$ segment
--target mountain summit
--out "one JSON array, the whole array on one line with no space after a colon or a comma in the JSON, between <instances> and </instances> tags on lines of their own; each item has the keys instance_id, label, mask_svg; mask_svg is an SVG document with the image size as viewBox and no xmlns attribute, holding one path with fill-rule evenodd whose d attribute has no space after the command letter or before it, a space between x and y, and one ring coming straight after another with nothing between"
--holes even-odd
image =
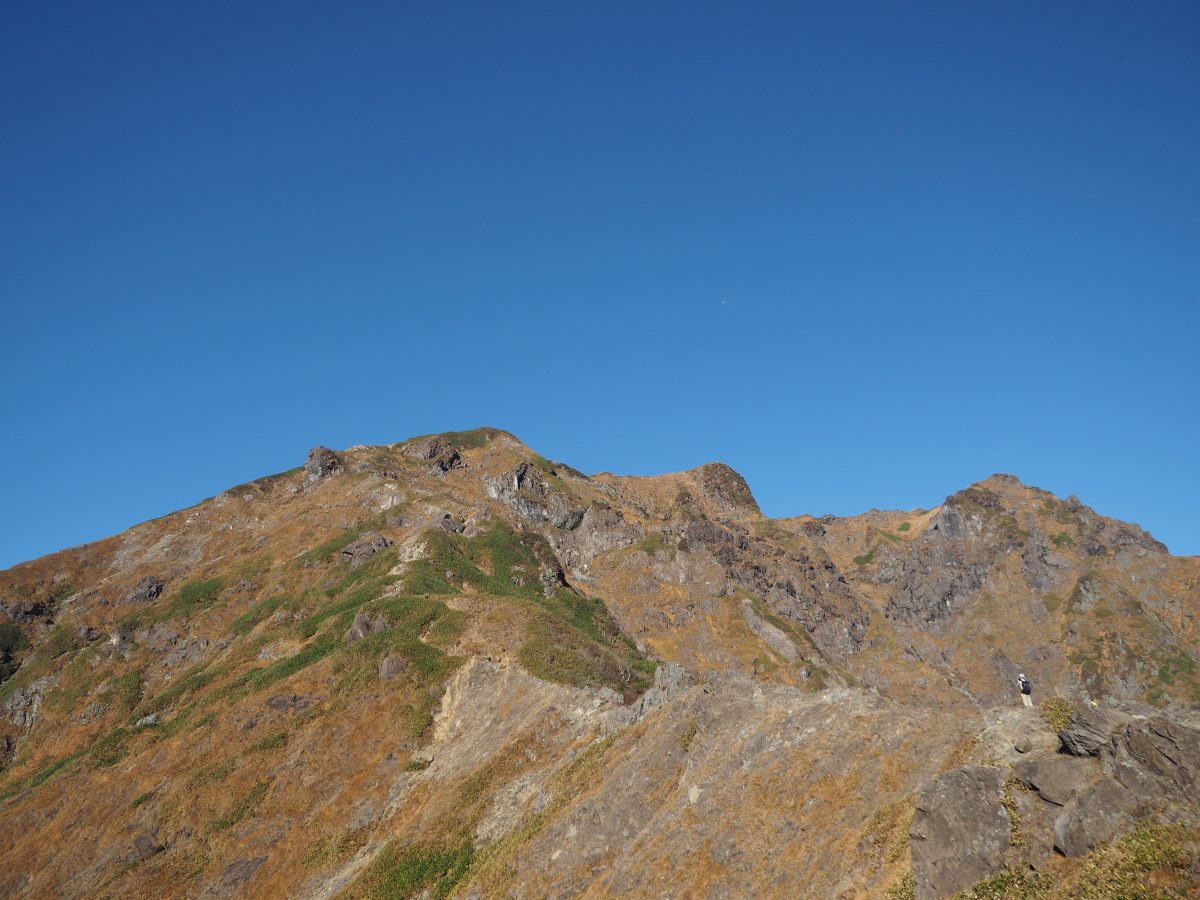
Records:
<instances>
[{"instance_id":1,"label":"mountain summit","mask_svg":"<svg viewBox=\"0 0 1200 900\"><path fill-rule=\"evenodd\" d=\"M315 447L302 467L254 481L109 538L0 571L0 892L7 896L406 897L733 897L1162 896L1199 890L1200 792L1200 558L1177 558L1144 530L1000 474L958 491L933 509L768 519L743 478L722 462L660 476L591 475L543 458L504 430L475 429L341 451ZM1033 683L1027 707L1017 685L1022 673Z\"/></svg>"}]
</instances>

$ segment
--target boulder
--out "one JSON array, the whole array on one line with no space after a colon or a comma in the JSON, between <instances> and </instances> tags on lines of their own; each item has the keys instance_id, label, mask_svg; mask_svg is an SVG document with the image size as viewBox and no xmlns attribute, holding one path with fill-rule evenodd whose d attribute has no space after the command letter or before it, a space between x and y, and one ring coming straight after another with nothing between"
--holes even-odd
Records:
<instances>
[{"instance_id":1,"label":"boulder","mask_svg":"<svg viewBox=\"0 0 1200 900\"><path fill-rule=\"evenodd\" d=\"M384 658L380 666L379 673L379 680L386 681L402 673L407 667L407 661L404 657L394 653L390 653Z\"/></svg>"},{"instance_id":2,"label":"boulder","mask_svg":"<svg viewBox=\"0 0 1200 900\"><path fill-rule=\"evenodd\" d=\"M1049 757L1038 757L1020 760L1013 767L1013 775L1044 800L1057 806L1064 806L1079 793L1097 780L1102 773L1096 762L1090 759L1063 755Z\"/></svg>"},{"instance_id":3,"label":"boulder","mask_svg":"<svg viewBox=\"0 0 1200 900\"><path fill-rule=\"evenodd\" d=\"M125 604L148 603L158 598L163 591L164 583L161 579L155 576L145 576L128 592L122 597L120 602Z\"/></svg>"},{"instance_id":4,"label":"boulder","mask_svg":"<svg viewBox=\"0 0 1200 900\"><path fill-rule=\"evenodd\" d=\"M1066 726L1058 732L1063 752L1077 757L1098 755L1101 749L1109 743L1115 724L1105 713L1095 708L1079 707L1072 715Z\"/></svg>"},{"instance_id":5,"label":"boulder","mask_svg":"<svg viewBox=\"0 0 1200 900\"><path fill-rule=\"evenodd\" d=\"M51 611L44 602L33 599L21 599L13 602L3 607L3 611L14 621L23 624L28 624L47 617Z\"/></svg>"},{"instance_id":6,"label":"boulder","mask_svg":"<svg viewBox=\"0 0 1200 900\"><path fill-rule=\"evenodd\" d=\"M304 468L304 477L303 484L307 488L312 486L322 479L342 470L343 466L342 459L333 451L321 445L310 449Z\"/></svg>"},{"instance_id":7,"label":"boulder","mask_svg":"<svg viewBox=\"0 0 1200 900\"><path fill-rule=\"evenodd\" d=\"M388 626L387 620L381 614L372 620L366 611L360 610L356 615L346 635L346 641L351 644L372 634L384 631Z\"/></svg>"},{"instance_id":8,"label":"boulder","mask_svg":"<svg viewBox=\"0 0 1200 900\"><path fill-rule=\"evenodd\" d=\"M463 522L455 518L446 512L439 521L439 525L442 529L451 533L459 534L463 533L466 527Z\"/></svg>"},{"instance_id":9,"label":"boulder","mask_svg":"<svg viewBox=\"0 0 1200 900\"><path fill-rule=\"evenodd\" d=\"M1140 764L1146 771L1172 786L1181 797L1200 802L1200 731L1162 717L1131 722L1117 738L1116 759L1126 758Z\"/></svg>"},{"instance_id":10,"label":"boulder","mask_svg":"<svg viewBox=\"0 0 1200 900\"><path fill-rule=\"evenodd\" d=\"M910 832L916 899L921 900L950 896L1002 869L1010 846L1011 824L1001 802L1005 771L997 767L967 766L940 775L926 785L920 794Z\"/></svg>"},{"instance_id":11,"label":"boulder","mask_svg":"<svg viewBox=\"0 0 1200 900\"><path fill-rule=\"evenodd\" d=\"M377 552L390 546L392 542L382 534L372 531L364 534L357 540L343 548L341 552L341 559L350 561L350 568L355 569L367 562L369 558Z\"/></svg>"},{"instance_id":12,"label":"boulder","mask_svg":"<svg viewBox=\"0 0 1200 900\"><path fill-rule=\"evenodd\" d=\"M1054 825L1054 847L1063 855L1071 857L1082 856L1133 829L1135 822L1136 801L1132 794L1111 778L1104 777L1092 785L1084 789L1064 806Z\"/></svg>"}]
</instances>

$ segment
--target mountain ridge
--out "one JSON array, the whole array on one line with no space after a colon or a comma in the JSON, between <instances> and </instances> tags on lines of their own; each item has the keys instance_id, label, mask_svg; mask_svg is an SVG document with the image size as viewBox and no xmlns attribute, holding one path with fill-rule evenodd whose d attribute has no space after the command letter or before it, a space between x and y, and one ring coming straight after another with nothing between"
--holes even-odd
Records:
<instances>
[{"instance_id":1,"label":"mountain ridge","mask_svg":"<svg viewBox=\"0 0 1200 900\"><path fill-rule=\"evenodd\" d=\"M1142 757L1140 722L1157 722L1185 745L1199 722L1200 564L1174 555L1145 531L999 473L968 486L929 510L872 510L853 517L765 517L744 478L722 462L654 476L587 475L541 456L501 429L474 429L338 451L315 447L303 466L238 485L188 508L0 572L8 676L0 685L0 782L8 894L187 890L215 895L406 896L428 890L466 896L731 891L735 882L762 895L857 896L910 888L920 897L944 896L1015 865L1066 886L1082 872L1074 861L1108 852L1164 799L1189 810ZM1071 819L1049 800L1007 800L1025 755L1041 760L1059 744L1048 713L1102 709L1109 749L1072 770ZM968 780L984 808L1002 810L1005 837L990 851L954 856L961 835L937 831L958 802L937 794L942 775ZM53 798L85 790L97 808L68 831ZM1018 706L1016 672L1032 676L1044 714ZM1078 807L1121 824L1102 836L1079 824ZM771 810L770 842L748 836L756 810ZM1040 842L1017 848L1018 801ZM695 866L686 889L672 890L673 858ZM90 858L70 834L82 834L104 851ZM332 808L312 790L318 782L339 799Z\"/></svg>"}]
</instances>

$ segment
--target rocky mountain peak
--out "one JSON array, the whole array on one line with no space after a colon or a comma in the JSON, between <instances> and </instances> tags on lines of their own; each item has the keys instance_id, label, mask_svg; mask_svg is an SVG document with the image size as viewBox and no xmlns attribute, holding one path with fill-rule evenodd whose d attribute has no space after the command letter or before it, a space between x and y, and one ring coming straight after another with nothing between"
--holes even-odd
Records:
<instances>
[{"instance_id":1,"label":"rocky mountain peak","mask_svg":"<svg viewBox=\"0 0 1200 900\"><path fill-rule=\"evenodd\" d=\"M980 481L932 508L772 520L763 516L745 479L721 462L658 476L585 475L492 428L338 450L314 447L302 469L259 479L119 535L0 571L0 805L7 841L0 849L0 892L7 896L583 896L945 896L998 878L1050 885L1042 896L1137 896L1141 888L1197 890L1190 863L1199 844L1200 559L1173 557L1145 531L1001 474ZM1097 893L1086 879L1129 857L1128 841L1154 841L1156 867L1119 877L1122 893ZM1022 671L1033 684L1028 708L1015 683Z\"/></svg>"}]
</instances>

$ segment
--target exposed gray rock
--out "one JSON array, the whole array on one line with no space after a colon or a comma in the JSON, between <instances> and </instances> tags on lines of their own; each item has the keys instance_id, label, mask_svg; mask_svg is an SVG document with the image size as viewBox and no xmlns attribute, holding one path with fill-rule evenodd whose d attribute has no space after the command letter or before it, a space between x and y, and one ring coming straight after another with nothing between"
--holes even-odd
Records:
<instances>
[{"instance_id":1,"label":"exposed gray rock","mask_svg":"<svg viewBox=\"0 0 1200 900\"><path fill-rule=\"evenodd\" d=\"M789 662L795 662L799 656L796 646L788 636L781 629L761 618L755 610L751 600L743 599L741 606L742 615L752 632L777 653Z\"/></svg>"},{"instance_id":2,"label":"exposed gray rock","mask_svg":"<svg viewBox=\"0 0 1200 900\"><path fill-rule=\"evenodd\" d=\"M76 637L80 640L89 643L102 638L103 633L90 626L85 625L77 628L75 632Z\"/></svg>"},{"instance_id":3,"label":"exposed gray rock","mask_svg":"<svg viewBox=\"0 0 1200 900\"><path fill-rule=\"evenodd\" d=\"M500 501L526 520L535 524L547 522L559 530L571 530L578 527L584 517L584 509L568 495L561 491L553 491L537 467L528 462L522 462L512 470L501 475L485 479L485 488L489 496Z\"/></svg>"},{"instance_id":4,"label":"exposed gray rock","mask_svg":"<svg viewBox=\"0 0 1200 900\"><path fill-rule=\"evenodd\" d=\"M160 596L164 587L164 582L156 576L145 576L128 592L123 596L120 602L124 604L146 603L151 602Z\"/></svg>"},{"instance_id":5,"label":"exposed gray rock","mask_svg":"<svg viewBox=\"0 0 1200 900\"><path fill-rule=\"evenodd\" d=\"M351 569L356 569L368 561L373 554L392 545L392 542L382 534L373 531L364 533L360 538L343 548L340 554L343 560L349 560Z\"/></svg>"},{"instance_id":6,"label":"exposed gray rock","mask_svg":"<svg viewBox=\"0 0 1200 900\"><path fill-rule=\"evenodd\" d=\"M1039 757L1019 760L1013 767L1013 775L1046 801L1057 806L1064 806L1074 797L1097 780L1103 774L1095 760L1062 755Z\"/></svg>"},{"instance_id":7,"label":"exposed gray rock","mask_svg":"<svg viewBox=\"0 0 1200 900\"><path fill-rule=\"evenodd\" d=\"M58 680L57 675L44 675L25 687L17 689L4 700L3 707L6 716L11 723L27 731L31 729L38 719L45 694L56 685Z\"/></svg>"},{"instance_id":8,"label":"exposed gray rock","mask_svg":"<svg viewBox=\"0 0 1200 900\"><path fill-rule=\"evenodd\" d=\"M462 467L464 463L457 448L440 435L434 435L426 439L415 441L405 445L401 451L403 455L413 459L431 461L430 471L439 476L444 475L453 469Z\"/></svg>"},{"instance_id":9,"label":"exposed gray rock","mask_svg":"<svg viewBox=\"0 0 1200 900\"><path fill-rule=\"evenodd\" d=\"M303 483L306 488L310 488L322 479L343 470L343 464L341 458L333 451L321 445L310 449L304 468L304 478Z\"/></svg>"},{"instance_id":10,"label":"exposed gray rock","mask_svg":"<svg viewBox=\"0 0 1200 900\"><path fill-rule=\"evenodd\" d=\"M1002 868L1010 845L1011 825L1001 801L1005 770L996 767L968 766L938 776L921 790L910 832L916 897L920 900L949 896L972 885Z\"/></svg>"},{"instance_id":11,"label":"exposed gray rock","mask_svg":"<svg viewBox=\"0 0 1200 900\"><path fill-rule=\"evenodd\" d=\"M750 513L759 513L759 507L745 479L731 467L721 462L715 462L701 466L692 472L696 476L705 499L713 502L719 512L731 515Z\"/></svg>"},{"instance_id":12,"label":"exposed gray rock","mask_svg":"<svg viewBox=\"0 0 1200 900\"><path fill-rule=\"evenodd\" d=\"M1146 775L1159 781L1161 793L1200 805L1200 731L1162 717L1145 720L1135 720L1119 731L1105 755L1105 761L1123 785L1143 795L1149 794Z\"/></svg>"},{"instance_id":13,"label":"exposed gray rock","mask_svg":"<svg viewBox=\"0 0 1200 900\"><path fill-rule=\"evenodd\" d=\"M968 522L968 514L949 502L932 520L922 535L913 542L912 552L905 563L896 588L889 599L885 611L888 617L907 623L927 626L940 624L977 597L992 563L992 554L980 552L984 545L969 540L974 522Z\"/></svg>"},{"instance_id":14,"label":"exposed gray rock","mask_svg":"<svg viewBox=\"0 0 1200 900\"><path fill-rule=\"evenodd\" d=\"M23 624L28 624L49 617L50 609L43 601L27 598L13 602L2 608L5 613L16 622Z\"/></svg>"},{"instance_id":15,"label":"exposed gray rock","mask_svg":"<svg viewBox=\"0 0 1200 900\"><path fill-rule=\"evenodd\" d=\"M103 650L110 655L118 653L123 654L128 652L132 649L134 637L132 631L128 628L123 626L119 626L111 632L104 646Z\"/></svg>"},{"instance_id":16,"label":"exposed gray rock","mask_svg":"<svg viewBox=\"0 0 1200 900\"><path fill-rule=\"evenodd\" d=\"M1075 710L1066 726L1058 732L1063 752L1075 756L1096 756L1104 746L1108 744L1116 724L1110 716L1098 709L1089 707L1080 707Z\"/></svg>"},{"instance_id":17,"label":"exposed gray rock","mask_svg":"<svg viewBox=\"0 0 1200 900\"><path fill-rule=\"evenodd\" d=\"M167 652L175 646L180 638L179 633L166 623L157 623L153 626L136 631L133 636L138 643L156 652Z\"/></svg>"},{"instance_id":18,"label":"exposed gray rock","mask_svg":"<svg viewBox=\"0 0 1200 900\"><path fill-rule=\"evenodd\" d=\"M386 656L381 663L379 671L379 679L383 681L389 680L394 677L402 673L407 667L407 660L399 654L391 653Z\"/></svg>"},{"instance_id":19,"label":"exposed gray rock","mask_svg":"<svg viewBox=\"0 0 1200 900\"><path fill-rule=\"evenodd\" d=\"M277 712L299 714L311 706L314 701L310 698L299 694L282 694L273 696L266 701L267 707Z\"/></svg>"},{"instance_id":20,"label":"exposed gray rock","mask_svg":"<svg viewBox=\"0 0 1200 900\"><path fill-rule=\"evenodd\" d=\"M460 534L464 532L466 527L465 523L445 512L438 522L439 527L446 531L451 533Z\"/></svg>"},{"instance_id":21,"label":"exposed gray rock","mask_svg":"<svg viewBox=\"0 0 1200 900\"><path fill-rule=\"evenodd\" d=\"M360 610L356 615L346 635L346 641L351 644L374 633L378 633L387 629L388 623L386 619L382 614L372 620L366 611Z\"/></svg>"},{"instance_id":22,"label":"exposed gray rock","mask_svg":"<svg viewBox=\"0 0 1200 900\"><path fill-rule=\"evenodd\" d=\"M1111 778L1105 777L1084 789L1073 799L1068 802L1056 820L1054 828L1055 836L1054 847L1066 856L1081 856L1133 829L1135 822L1136 803L1132 794Z\"/></svg>"},{"instance_id":23,"label":"exposed gray rock","mask_svg":"<svg viewBox=\"0 0 1200 900\"><path fill-rule=\"evenodd\" d=\"M218 882L211 892L215 896L233 896L241 886L251 879L257 870L266 860L265 856L256 857L237 860L226 865L222 868Z\"/></svg>"},{"instance_id":24,"label":"exposed gray rock","mask_svg":"<svg viewBox=\"0 0 1200 900\"><path fill-rule=\"evenodd\" d=\"M141 717L136 721L135 726L139 728L148 727L157 724L160 718L159 714L154 713Z\"/></svg>"}]
</instances>

